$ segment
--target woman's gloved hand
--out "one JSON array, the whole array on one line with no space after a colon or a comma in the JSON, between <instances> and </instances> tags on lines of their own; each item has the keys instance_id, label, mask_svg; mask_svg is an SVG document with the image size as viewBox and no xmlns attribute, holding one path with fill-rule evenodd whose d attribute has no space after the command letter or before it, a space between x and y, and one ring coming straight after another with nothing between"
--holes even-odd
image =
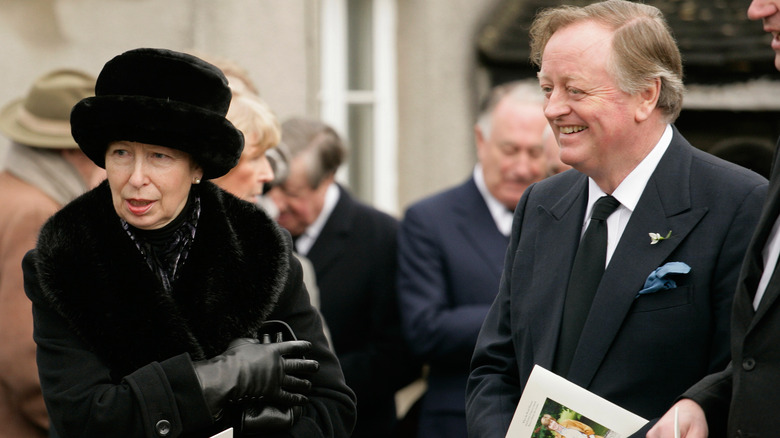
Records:
<instances>
[{"instance_id":1,"label":"woman's gloved hand","mask_svg":"<svg viewBox=\"0 0 780 438\"><path fill-rule=\"evenodd\" d=\"M288 406L301 405L307 401L307 397L302 394L311 388L311 381L295 376L317 372L319 365L318 361L284 356L294 356L301 357L311 349L311 343L307 341L290 341L262 344L258 340L250 338L239 338L232 341L225 352L211 359L195 362L194 368L210 411L214 417L218 417L227 402L238 402L244 399L264 398L268 401Z\"/></svg>"}]
</instances>

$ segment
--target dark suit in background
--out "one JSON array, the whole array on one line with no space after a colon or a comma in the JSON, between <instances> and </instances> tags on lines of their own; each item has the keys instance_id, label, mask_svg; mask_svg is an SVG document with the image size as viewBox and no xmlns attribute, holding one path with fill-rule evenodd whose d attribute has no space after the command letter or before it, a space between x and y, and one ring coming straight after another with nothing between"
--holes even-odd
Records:
<instances>
[{"instance_id":1,"label":"dark suit in background","mask_svg":"<svg viewBox=\"0 0 780 438\"><path fill-rule=\"evenodd\" d=\"M448 422L456 422L452 427L465 434L465 403L464 396L470 358L482 323L497 292L508 238L500 233L474 181L470 179L463 184L415 204L407 210L399 235L400 259L399 282L399 294L404 332L413 351L429 363L428 388L421 405L421 420L432 416L439 419L437 425L443 437L449 428ZM420 437L429 436L437 430L419 432Z\"/></svg>"},{"instance_id":2,"label":"dark suit in background","mask_svg":"<svg viewBox=\"0 0 780 438\"><path fill-rule=\"evenodd\" d=\"M528 186L546 177L550 167L544 141L551 131L542 109L543 98L537 86L518 81L506 83L492 88L483 103L474 129L478 163L466 182L420 201L409 207L402 222L399 237L399 296L403 331L413 351L429 365L428 388L421 401L417 435L421 438L467 438L464 395L470 360L480 327L497 292L512 221L512 212Z\"/></svg>"},{"instance_id":3,"label":"dark suit in background","mask_svg":"<svg viewBox=\"0 0 780 438\"><path fill-rule=\"evenodd\" d=\"M400 333L396 288L397 248L397 220L388 215L357 201L339 185L339 200L307 255L314 267L320 292L321 312L329 327L334 348L341 364L348 386L354 390L359 401L358 424L353 433L353 437L385 436L391 433L396 422L394 393L419 376L419 363L413 359Z\"/></svg>"},{"instance_id":4,"label":"dark suit in background","mask_svg":"<svg viewBox=\"0 0 780 438\"><path fill-rule=\"evenodd\" d=\"M344 372L346 382L356 393L358 416L352 437L394 437L397 429L395 392L420 376L422 366L413 357L401 334L396 291L397 249L397 219L359 202L335 182L335 174L346 156L346 149L340 137L333 128L316 119L292 118L282 123L282 139L290 153L288 175L272 187L268 193L279 211L277 220L296 240L296 249L308 258L313 266L320 294L320 311L330 330L332 344Z\"/></svg>"}]
</instances>

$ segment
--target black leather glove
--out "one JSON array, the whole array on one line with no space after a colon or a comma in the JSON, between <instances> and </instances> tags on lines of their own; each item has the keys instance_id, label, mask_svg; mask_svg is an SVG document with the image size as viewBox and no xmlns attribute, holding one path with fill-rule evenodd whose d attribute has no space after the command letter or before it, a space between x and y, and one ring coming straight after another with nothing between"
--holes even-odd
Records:
<instances>
[{"instance_id":1,"label":"black leather glove","mask_svg":"<svg viewBox=\"0 0 780 438\"><path fill-rule=\"evenodd\" d=\"M265 436L269 433L276 433L290 430L301 415L303 410L301 406L297 405L293 406L276 404L270 404L263 400L253 401L240 405L243 409L239 409L239 417L237 436L242 437L256 437ZM268 320L259 328L257 336L263 344L283 342L297 340L292 328L282 320Z\"/></svg>"},{"instance_id":2,"label":"black leather glove","mask_svg":"<svg viewBox=\"0 0 780 438\"><path fill-rule=\"evenodd\" d=\"M257 339L247 338L240 338L232 341L225 352L211 359L195 362L194 367L210 412L216 418L220 416L223 408L228 402L240 402L246 399L264 398L271 402L277 402L284 406L301 405L308 400L302 393L311 388L311 381L293 375L313 373L319 369L318 361L296 358L289 358L284 356L302 356L312 347L308 341L293 341L265 344L260 344Z\"/></svg>"}]
</instances>

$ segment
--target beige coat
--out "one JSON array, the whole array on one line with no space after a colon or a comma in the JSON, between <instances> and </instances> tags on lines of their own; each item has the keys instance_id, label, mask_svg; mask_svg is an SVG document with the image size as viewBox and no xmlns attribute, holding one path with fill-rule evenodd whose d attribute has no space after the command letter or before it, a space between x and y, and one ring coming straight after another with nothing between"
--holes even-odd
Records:
<instances>
[{"instance_id":1,"label":"beige coat","mask_svg":"<svg viewBox=\"0 0 780 438\"><path fill-rule=\"evenodd\" d=\"M27 251L34 248L39 230L45 221L61 207L37 188L6 172L0 172L0 438L47 437L48 418L40 390L35 357L35 344L32 338L33 325L30 300L24 294L21 261Z\"/></svg>"}]
</instances>

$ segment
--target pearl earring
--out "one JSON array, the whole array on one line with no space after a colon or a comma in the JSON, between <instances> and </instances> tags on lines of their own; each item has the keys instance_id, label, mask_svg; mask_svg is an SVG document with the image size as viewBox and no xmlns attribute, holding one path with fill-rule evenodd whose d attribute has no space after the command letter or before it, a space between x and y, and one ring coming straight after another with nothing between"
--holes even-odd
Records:
<instances>
[{"instance_id":1,"label":"pearl earring","mask_svg":"<svg viewBox=\"0 0 780 438\"><path fill-rule=\"evenodd\" d=\"M193 181L194 184L199 184L201 183L201 179L197 177L195 177Z\"/></svg>"}]
</instances>

